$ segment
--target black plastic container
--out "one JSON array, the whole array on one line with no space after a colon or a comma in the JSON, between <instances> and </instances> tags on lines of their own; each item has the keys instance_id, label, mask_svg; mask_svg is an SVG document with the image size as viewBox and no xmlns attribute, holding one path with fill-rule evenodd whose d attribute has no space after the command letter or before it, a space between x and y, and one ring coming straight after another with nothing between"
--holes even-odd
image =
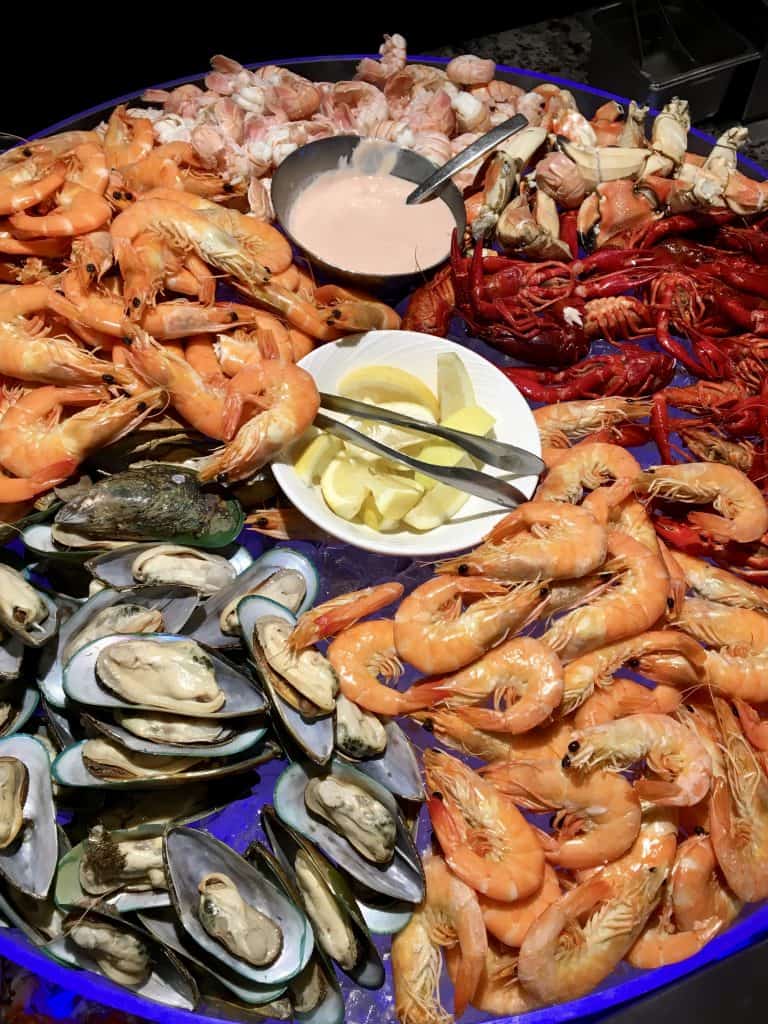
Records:
<instances>
[{"instance_id":1,"label":"black plastic container","mask_svg":"<svg viewBox=\"0 0 768 1024\"><path fill-rule=\"evenodd\" d=\"M693 122L716 116L724 100L739 73L751 74L755 69L748 67L760 59L760 51L712 9L693 0L622 0L590 11L584 16L593 34L589 78L592 85L625 94L658 110L675 95L689 100Z\"/></svg>"}]
</instances>

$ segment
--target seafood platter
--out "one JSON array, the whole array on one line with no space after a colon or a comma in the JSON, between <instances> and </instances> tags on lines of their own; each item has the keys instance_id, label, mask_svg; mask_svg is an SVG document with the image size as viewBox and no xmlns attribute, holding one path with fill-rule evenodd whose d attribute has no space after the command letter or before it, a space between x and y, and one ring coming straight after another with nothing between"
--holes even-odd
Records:
<instances>
[{"instance_id":1,"label":"seafood platter","mask_svg":"<svg viewBox=\"0 0 768 1024\"><path fill-rule=\"evenodd\" d=\"M103 106L0 153L0 924L0 953L67 989L150 1021L450 1022L575 1020L634 999L768 935L768 383L768 182L739 152L747 133L736 126L715 140L692 131L683 97L656 113L585 88L499 67L478 57L409 61L403 37L387 37L378 56L247 67L217 55L208 75ZM404 201L440 165L515 117L514 127L425 204ZM352 213L331 240L321 220L338 197L369 215L372 194L399 227L355 236Z\"/></svg>"}]
</instances>

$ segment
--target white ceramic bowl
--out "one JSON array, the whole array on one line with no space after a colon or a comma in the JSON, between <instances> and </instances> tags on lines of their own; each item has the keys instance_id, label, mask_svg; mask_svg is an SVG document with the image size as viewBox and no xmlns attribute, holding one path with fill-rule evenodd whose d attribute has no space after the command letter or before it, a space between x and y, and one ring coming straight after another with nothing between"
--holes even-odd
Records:
<instances>
[{"instance_id":1,"label":"white ceramic bowl","mask_svg":"<svg viewBox=\"0 0 768 1024\"><path fill-rule=\"evenodd\" d=\"M352 336L319 346L298 363L312 374L320 391L336 394L338 383L348 371L366 365L385 365L401 368L422 379L433 391L437 391L437 355L453 351L461 358L474 386L477 403L495 417L495 438L541 455L539 431L527 402L514 385L489 361L459 344L419 332L387 330ZM317 526L338 539L361 548L383 554L416 557L434 556L460 550L478 544L507 510L472 495L461 510L443 525L422 533L406 529L382 534L362 524L347 521L332 512L323 499L319 486L306 484L293 469L290 449L273 462L274 475L279 485L292 504ZM533 494L538 478L529 476L514 480L514 485L528 497ZM483 472L504 477L504 471L485 466Z\"/></svg>"}]
</instances>

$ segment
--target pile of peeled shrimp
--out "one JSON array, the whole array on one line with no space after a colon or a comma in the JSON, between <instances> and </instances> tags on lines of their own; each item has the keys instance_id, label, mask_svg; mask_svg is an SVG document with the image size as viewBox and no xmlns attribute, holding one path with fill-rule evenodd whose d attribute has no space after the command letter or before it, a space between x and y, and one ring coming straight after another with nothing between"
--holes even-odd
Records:
<instances>
[{"instance_id":1,"label":"pile of peeled shrimp","mask_svg":"<svg viewBox=\"0 0 768 1024\"><path fill-rule=\"evenodd\" d=\"M496 62L467 54L454 58L444 67L407 63L406 40L398 35L386 36L377 61L366 57L359 64L353 81L313 82L288 69L270 65L251 70L224 56L214 56L204 89L188 83L170 91L151 89L144 93L143 100L163 107L129 111L152 119L155 138L165 146L186 146L206 167L220 174L232 189L247 193L251 209L267 219L271 214L269 190L272 173L285 157L308 142L338 134L353 134L390 141L441 164L493 126L520 112L534 125L544 124L554 132L568 131L577 114L575 100L563 90L563 101L553 102L544 86L531 92L495 78ZM462 188L473 182L479 164L453 179ZM549 92L561 92L552 85Z\"/></svg>"},{"instance_id":2,"label":"pile of peeled shrimp","mask_svg":"<svg viewBox=\"0 0 768 1024\"><path fill-rule=\"evenodd\" d=\"M308 273L294 264L290 244L277 229L247 211L247 202L218 172L206 170L193 153L172 157L156 141L150 121L117 108L101 131L67 132L21 146L0 156L0 469L0 519L14 521L30 500L65 480L87 456L138 427L146 418L166 408L192 428L223 445L202 464L201 477L226 482L246 479L307 428L319 407L313 378L293 364L319 340L331 340L351 331L399 326L399 316L385 304L333 285L317 287ZM222 301L216 297L220 280L242 293L243 301Z\"/></svg>"},{"instance_id":3,"label":"pile of peeled shrimp","mask_svg":"<svg viewBox=\"0 0 768 1024\"><path fill-rule=\"evenodd\" d=\"M391 946L396 1011L402 1024L441 1024L450 1019L439 1001L441 955L453 984L455 1017L471 1005L488 1015L516 1015L538 1006L579 998L601 983L623 961L644 970L692 957L735 920L744 904L768 898L768 728L758 709L768 700L768 590L701 560L668 550L654 529L648 502L668 498L703 507L689 513L699 531L723 537L758 537L768 528L768 506L749 478L730 467L699 463L643 469L625 449L603 442L544 452L549 469L534 498L501 519L479 547L437 564L435 575L401 599L392 617L359 620L399 600L403 587L391 582L339 597L313 611L312 640L334 635L327 652L345 697L376 715L412 717L440 744L422 755L435 850L425 858L426 898ZM404 690L392 686L405 663L424 676ZM472 769L466 756L484 763Z\"/></svg>"}]
</instances>

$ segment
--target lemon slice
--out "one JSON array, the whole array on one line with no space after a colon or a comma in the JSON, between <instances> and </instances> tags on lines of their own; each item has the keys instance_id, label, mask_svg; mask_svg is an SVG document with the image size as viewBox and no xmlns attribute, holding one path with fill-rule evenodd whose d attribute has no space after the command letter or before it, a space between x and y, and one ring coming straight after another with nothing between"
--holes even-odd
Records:
<instances>
[{"instance_id":1,"label":"lemon slice","mask_svg":"<svg viewBox=\"0 0 768 1024\"><path fill-rule=\"evenodd\" d=\"M370 490L377 508L383 519L401 520L410 509L414 507L424 494L424 489L419 483L404 476L399 476L389 473L372 473L369 482Z\"/></svg>"},{"instance_id":2,"label":"lemon slice","mask_svg":"<svg viewBox=\"0 0 768 1024\"><path fill-rule=\"evenodd\" d=\"M474 468L475 463L464 450L446 442L438 443L428 445L420 452L418 457L435 465L450 468L459 467ZM414 475L414 479L426 492L438 486L438 481L417 471Z\"/></svg>"},{"instance_id":3,"label":"lemon slice","mask_svg":"<svg viewBox=\"0 0 768 1024\"><path fill-rule=\"evenodd\" d=\"M376 403L382 408L411 418L426 423L434 423L438 422L436 418L432 413L429 408L414 402L398 401L382 402Z\"/></svg>"},{"instance_id":4,"label":"lemon slice","mask_svg":"<svg viewBox=\"0 0 768 1024\"><path fill-rule=\"evenodd\" d=\"M345 375L337 385L338 394L347 398L379 404L387 402L409 402L426 408L436 421L439 414L439 405L437 397L418 377L397 367L370 365L352 370Z\"/></svg>"},{"instance_id":5,"label":"lemon slice","mask_svg":"<svg viewBox=\"0 0 768 1024\"><path fill-rule=\"evenodd\" d=\"M365 499L359 515L363 523L371 529L377 532L392 532L396 530L400 527L401 523L400 519L386 519L381 515L371 494Z\"/></svg>"},{"instance_id":6,"label":"lemon slice","mask_svg":"<svg viewBox=\"0 0 768 1024\"><path fill-rule=\"evenodd\" d=\"M294 468L298 476L307 483L317 482L321 477L329 464L343 448L343 442L335 436L325 433L320 433L315 436L304 446L294 464Z\"/></svg>"},{"instance_id":7,"label":"lemon slice","mask_svg":"<svg viewBox=\"0 0 768 1024\"><path fill-rule=\"evenodd\" d=\"M440 412L440 423L444 422L447 418L463 408L476 405L476 399L472 382L461 358L456 353L443 353L437 357L437 377Z\"/></svg>"},{"instance_id":8,"label":"lemon slice","mask_svg":"<svg viewBox=\"0 0 768 1024\"><path fill-rule=\"evenodd\" d=\"M487 436L495 425L495 418L485 409L476 405L470 405L461 408L441 421L443 426L477 436Z\"/></svg>"},{"instance_id":9,"label":"lemon slice","mask_svg":"<svg viewBox=\"0 0 768 1024\"><path fill-rule=\"evenodd\" d=\"M334 458L328 465L322 475L320 484L323 497L329 507L334 513L347 520L352 520L357 516L365 499L370 492L370 471L365 463L346 454Z\"/></svg>"},{"instance_id":10,"label":"lemon slice","mask_svg":"<svg viewBox=\"0 0 768 1024\"><path fill-rule=\"evenodd\" d=\"M447 441L437 439L428 442L416 453L416 457L433 464L449 468L457 466L472 467L480 466L480 462L470 458L462 448ZM462 409L452 415L445 421L444 425L477 436L483 436L489 433L495 422L494 418L485 410L477 406L471 406ZM430 490L437 484L434 480L416 472L415 478L426 490Z\"/></svg>"},{"instance_id":11,"label":"lemon slice","mask_svg":"<svg viewBox=\"0 0 768 1024\"><path fill-rule=\"evenodd\" d=\"M469 495L445 484L435 482L433 488L426 492L422 498L404 517L404 522L413 529L421 532L433 529L441 525L458 512L469 499Z\"/></svg>"}]
</instances>

